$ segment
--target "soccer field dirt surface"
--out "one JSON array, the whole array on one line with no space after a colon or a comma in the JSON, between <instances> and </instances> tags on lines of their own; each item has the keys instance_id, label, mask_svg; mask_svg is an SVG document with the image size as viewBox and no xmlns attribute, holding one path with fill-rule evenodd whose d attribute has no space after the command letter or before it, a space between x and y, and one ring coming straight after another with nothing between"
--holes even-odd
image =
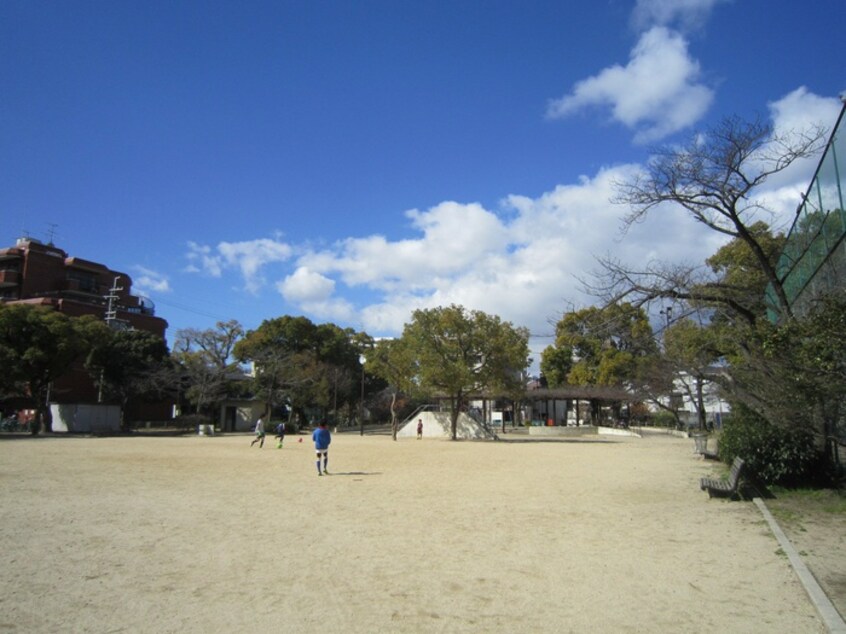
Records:
<instances>
[{"instance_id":1,"label":"soccer field dirt surface","mask_svg":"<svg viewBox=\"0 0 846 634\"><path fill-rule=\"evenodd\" d=\"M825 628L754 504L711 499L699 489L699 477L714 474L714 465L694 457L692 441L665 436L533 440L524 435L496 442L403 439L345 433L333 435L328 476L318 477L310 438L289 436L280 450L269 436L262 450L246 434L209 437L20 438L0 440L0 477L3 520L0 524L0 630L13 632L569 632L824 632Z\"/></svg>"}]
</instances>

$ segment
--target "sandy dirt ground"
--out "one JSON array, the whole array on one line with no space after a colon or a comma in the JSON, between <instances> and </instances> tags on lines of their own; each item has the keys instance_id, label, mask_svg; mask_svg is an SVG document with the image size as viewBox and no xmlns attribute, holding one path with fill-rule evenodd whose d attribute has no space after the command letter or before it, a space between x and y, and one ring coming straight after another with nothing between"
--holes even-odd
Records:
<instances>
[{"instance_id":1,"label":"sandy dirt ground","mask_svg":"<svg viewBox=\"0 0 846 634\"><path fill-rule=\"evenodd\" d=\"M832 490L806 491L799 494L781 493L774 499L767 500L766 504L797 551L835 607L841 615L846 615L846 498Z\"/></svg>"},{"instance_id":2,"label":"sandy dirt ground","mask_svg":"<svg viewBox=\"0 0 846 634\"><path fill-rule=\"evenodd\" d=\"M335 434L330 453L330 476L318 477L309 438L289 437L280 451L269 437L263 449L249 447L250 436L0 439L0 631L19 632L534 632L823 632L825 628L754 504L711 499L698 488L699 477L713 474L715 466L694 456L691 441L665 436L533 440L514 435L502 442L394 441L384 435Z\"/></svg>"}]
</instances>

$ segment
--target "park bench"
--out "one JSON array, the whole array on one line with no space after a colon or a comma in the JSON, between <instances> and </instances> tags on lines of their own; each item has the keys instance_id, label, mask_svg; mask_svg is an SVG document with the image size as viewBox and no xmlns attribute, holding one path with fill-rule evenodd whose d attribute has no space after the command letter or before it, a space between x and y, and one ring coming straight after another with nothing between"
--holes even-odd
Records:
<instances>
[{"instance_id":1,"label":"park bench","mask_svg":"<svg viewBox=\"0 0 846 634\"><path fill-rule=\"evenodd\" d=\"M707 490L710 498L714 496L729 497L733 499L738 496L739 483L743 475L745 462L737 456L734 461L731 468L728 480L719 480L711 478L701 478L700 485L701 490Z\"/></svg>"}]
</instances>

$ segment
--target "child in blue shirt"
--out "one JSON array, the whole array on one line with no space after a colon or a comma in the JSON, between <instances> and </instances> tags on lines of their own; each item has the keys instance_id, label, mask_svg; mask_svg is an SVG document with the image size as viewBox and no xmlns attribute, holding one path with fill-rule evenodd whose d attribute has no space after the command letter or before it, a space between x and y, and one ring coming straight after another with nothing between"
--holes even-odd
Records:
<instances>
[{"instance_id":1,"label":"child in blue shirt","mask_svg":"<svg viewBox=\"0 0 846 634\"><path fill-rule=\"evenodd\" d=\"M326 423L320 423L317 429L315 429L312 436L314 442L317 459L316 464L319 476L328 475L328 449L331 442L331 435L327 427ZM321 472L321 455L323 460L323 467Z\"/></svg>"}]
</instances>

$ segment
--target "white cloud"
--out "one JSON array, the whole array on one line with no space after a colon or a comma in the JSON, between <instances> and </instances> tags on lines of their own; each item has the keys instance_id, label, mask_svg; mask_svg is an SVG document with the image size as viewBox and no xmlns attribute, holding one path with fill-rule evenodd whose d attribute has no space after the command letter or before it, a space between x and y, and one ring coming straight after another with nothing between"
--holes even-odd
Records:
<instances>
[{"instance_id":1,"label":"white cloud","mask_svg":"<svg viewBox=\"0 0 846 634\"><path fill-rule=\"evenodd\" d=\"M172 291L170 286L168 276L142 266L135 266L134 269L138 274L133 279L133 290L138 293L142 294L159 293L168 293Z\"/></svg>"},{"instance_id":2,"label":"white cloud","mask_svg":"<svg viewBox=\"0 0 846 634\"><path fill-rule=\"evenodd\" d=\"M354 315L354 306L345 299L332 297L336 285L335 281L321 274L310 270L306 267L299 267L296 271L276 284L277 289L287 301L298 306L305 311L319 319L338 320L344 321L352 319Z\"/></svg>"},{"instance_id":3,"label":"white cloud","mask_svg":"<svg viewBox=\"0 0 846 634\"><path fill-rule=\"evenodd\" d=\"M774 134L781 137L807 133L819 128L829 131L836 121L842 106L838 99L822 97L809 92L803 85L783 97L768 103ZM797 160L786 169L770 177L758 197L758 201L767 209L772 211L773 215L764 219L776 228L786 231L794 219L796 210L813 177L822 155L818 154L809 158Z\"/></svg>"},{"instance_id":4,"label":"white cloud","mask_svg":"<svg viewBox=\"0 0 846 634\"><path fill-rule=\"evenodd\" d=\"M278 240L264 239L238 242L220 242L214 250L206 245L202 245L192 242L188 243L189 251L186 256L190 263L185 272L202 272L214 277L221 277L223 269L237 269L241 273L245 289L255 295L264 284L265 280L261 273L262 269L269 264L283 262L289 259L293 252L291 246Z\"/></svg>"},{"instance_id":5,"label":"white cloud","mask_svg":"<svg viewBox=\"0 0 846 634\"><path fill-rule=\"evenodd\" d=\"M185 272L197 273L202 272L213 277L220 277L222 273L222 268L220 258L212 254L211 247L204 245L200 245L190 240L187 245L189 250L186 256L189 262L188 266L185 268Z\"/></svg>"},{"instance_id":6,"label":"white cloud","mask_svg":"<svg viewBox=\"0 0 846 634\"><path fill-rule=\"evenodd\" d=\"M339 322L350 322L356 318L356 314L355 307L349 301L339 298L335 298L316 302L306 302L301 304L301 308L306 312L319 320L325 320Z\"/></svg>"},{"instance_id":7,"label":"white cloud","mask_svg":"<svg viewBox=\"0 0 846 634\"><path fill-rule=\"evenodd\" d=\"M711 12L716 5L726 2L728 0L638 0L632 14L632 23L637 30L644 30L656 25L665 26L674 26L680 29L689 30L700 28L707 20Z\"/></svg>"},{"instance_id":8,"label":"white cloud","mask_svg":"<svg viewBox=\"0 0 846 634\"><path fill-rule=\"evenodd\" d=\"M635 141L640 143L656 141L694 124L703 116L713 100L713 90L697 82L700 72L699 63L689 56L685 39L679 34L662 27L655 27L642 35L626 66L614 65L589 78L578 81L570 93L550 103L546 114L551 118L564 118L592 106L609 106L613 119L635 131Z\"/></svg>"},{"instance_id":9,"label":"white cloud","mask_svg":"<svg viewBox=\"0 0 846 634\"><path fill-rule=\"evenodd\" d=\"M498 217L478 204L461 204L453 202L444 202L424 212L412 210L405 213L412 221L412 227L421 231L421 239L390 242L384 236L371 236L364 238L351 238L340 243L333 250L307 253L298 262L311 270L326 273L338 273L347 285L366 285L372 288L390 292L398 289L413 290L429 288L440 278L448 278L467 267L493 248L502 248L508 241L507 231Z\"/></svg>"},{"instance_id":10,"label":"white cloud","mask_svg":"<svg viewBox=\"0 0 846 634\"><path fill-rule=\"evenodd\" d=\"M310 270L306 267L299 267L293 274L288 276L282 281L277 283L277 288L286 300L293 302L318 301L323 301L331 296L335 287L335 282L329 278Z\"/></svg>"},{"instance_id":11,"label":"white cloud","mask_svg":"<svg viewBox=\"0 0 846 634\"><path fill-rule=\"evenodd\" d=\"M801 86L783 97L768 104L776 132L787 132L804 130L813 125L819 125L830 129L836 121L842 105L838 99L822 97L809 92L806 87Z\"/></svg>"},{"instance_id":12,"label":"white cloud","mask_svg":"<svg viewBox=\"0 0 846 634\"><path fill-rule=\"evenodd\" d=\"M399 334L414 309L456 304L494 314L536 333L551 333L553 321L570 301L590 303L592 299L582 295L579 278L595 267L595 257L612 253L625 260L638 261L667 254L675 258L702 260L713 252L715 243L702 235L702 229L682 214L658 216L637 227L622 241L619 220L626 210L609 202L616 182L630 178L639 168L634 165L604 168L593 178L584 177L576 184L561 186L539 197L509 196L503 203L505 213L497 213L476 204L443 203L428 210L407 212L419 236L391 242L381 235L343 241L326 250L310 252L299 259L300 268L278 285L288 301L299 302L300 307L327 311L324 305L348 291L340 285L332 286L329 280L336 276L348 287L366 288L375 293L375 298L357 310L358 323L371 334Z\"/></svg>"},{"instance_id":13,"label":"white cloud","mask_svg":"<svg viewBox=\"0 0 846 634\"><path fill-rule=\"evenodd\" d=\"M264 279L260 273L261 269L268 264L276 262L282 262L290 258L292 251L290 245L269 239L260 239L256 240L233 243L223 242L218 245L218 250L226 265L240 269L247 290L255 294L264 283Z\"/></svg>"}]
</instances>

